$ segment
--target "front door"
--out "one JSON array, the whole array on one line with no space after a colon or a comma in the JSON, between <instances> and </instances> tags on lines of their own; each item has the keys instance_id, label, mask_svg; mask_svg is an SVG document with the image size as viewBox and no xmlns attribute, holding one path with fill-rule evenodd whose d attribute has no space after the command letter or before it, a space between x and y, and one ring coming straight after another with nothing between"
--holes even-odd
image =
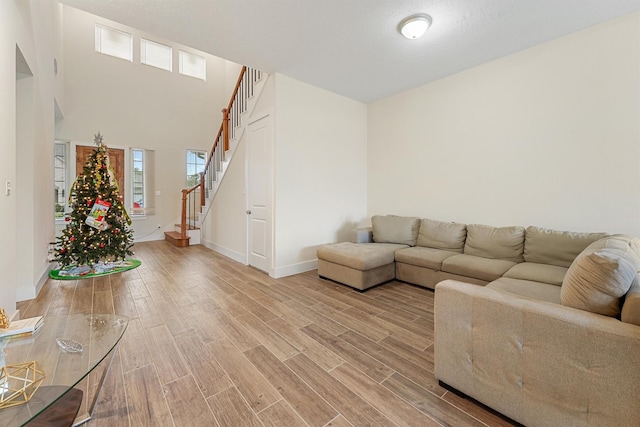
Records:
<instances>
[{"instance_id":1,"label":"front door","mask_svg":"<svg viewBox=\"0 0 640 427\"><path fill-rule=\"evenodd\" d=\"M248 258L249 265L269 273L272 267L272 161L272 132L270 116L266 116L248 125L247 151L248 199Z\"/></svg>"},{"instance_id":2,"label":"front door","mask_svg":"<svg viewBox=\"0 0 640 427\"><path fill-rule=\"evenodd\" d=\"M125 165L124 156L124 149L115 149L109 148L110 165L115 175L119 189L120 201L124 203L125 184L124 179L124 163ZM96 147L78 145L76 148L76 175L82 174L83 168L87 160L94 151Z\"/></svg>"}]
</instances>

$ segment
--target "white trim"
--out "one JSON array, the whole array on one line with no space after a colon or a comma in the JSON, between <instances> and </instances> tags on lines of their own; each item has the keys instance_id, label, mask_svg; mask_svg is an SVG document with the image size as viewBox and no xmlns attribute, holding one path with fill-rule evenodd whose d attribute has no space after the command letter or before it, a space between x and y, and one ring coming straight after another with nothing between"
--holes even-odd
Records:
<instances>
[{"instance_id":1,"label":"white trim","mask_svg":"<svg viewBox=\"0 0 640 427\"><path fill-rule=\"evenodd\" d=\"M50 263L43 273L38 281L35 286L23 286L16 288L16 301L23 301L36 298L44 285L46 281L49 277L49 273L54 267L56 263Z\"/></svg>"},{"instance_id":2,"label":"white trim","mask_svg":"<svg viewBox=\"0 0 640 427\"><path fill-rule=\"evenodd\" d=\"M206 247L210 249L244 265L248 265L247 259L246 255L241 253L224 247L216 244L208 240L201 239L201 244Z\"/></svg>"},{"instance_id":3,"label":"white trim","mask_svg":"<svg viewBox=\"0 0 640 427\"><path fill-rule=\"evenodd\" d=\"M134 244L144 242L165 240L165 238L164 231L160 229L155 230L149 234L138 238L135 237L135 230L134 233L134 238L133 242ZM135 251L135 246L134 248L134 253Z\"/></svg>"},{"instance_id":4,"label":"white trim","mask_svg":"<svg viewBox=\"0 0 640 427\"><path fill-rule=\"evenodd\" d=\"M273 274L270 274L270 276L276 279L284 277L302 273L313 270L317 269L317 259L303 262L282 267L278 267L274 269Z\"/></svg>"}]
</instances>

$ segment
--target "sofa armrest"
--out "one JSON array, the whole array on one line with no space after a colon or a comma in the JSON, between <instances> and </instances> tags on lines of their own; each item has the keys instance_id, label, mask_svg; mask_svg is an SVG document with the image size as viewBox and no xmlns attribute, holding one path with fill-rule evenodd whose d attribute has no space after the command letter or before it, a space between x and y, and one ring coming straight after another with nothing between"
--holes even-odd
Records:
<instances>
[{"instance_id":1,"label":"sofa armrest","mask_svg":"<svg viewBox=\"0 0 640 427\"><path fill-rule=\"evenodd\" d=\"M640 327L608 317L547 302L526 298L489 288L450 280L436 284L434 309L435 339L435 375L438 379L526 426L545 425L628 425L640 419L640 405L636 405L640 390Z\"/></svg>"},{"instance_id":2,"label":"sofa armrest","mask_svg":"<svg viewBox=\"0 0 640 427\"><path fill-rule=\"evenodd\" d=\"M355 231L355 243L373 243L373 234L372 227L365 227L363 228L356 228Z\"/></svg>"}]
</instances>

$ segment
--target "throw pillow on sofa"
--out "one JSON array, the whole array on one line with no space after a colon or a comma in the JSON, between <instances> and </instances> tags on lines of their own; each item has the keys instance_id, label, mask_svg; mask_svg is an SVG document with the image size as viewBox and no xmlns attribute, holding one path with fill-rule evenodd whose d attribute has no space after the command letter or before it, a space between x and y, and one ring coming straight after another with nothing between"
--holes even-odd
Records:
<instances>
[{"instance_id":1,"label":"throw pillow on sofa","mask_svg":"<svg viewBox=\"0 0 640 427\"><path fill-rule=\"evenodd\" d=\"M561 301L563 305L608 316L620 316L620 298L628 292L640 269L640 240L633 238L625 238L613 236L596 241L588 246L574 261L567 272L561 288Z\"/></svg>"},{"instance_id":2,"label":"throw pillow on sofa","mask_svg":"<svg viewBox=\"0 0 640 427\"><path fill-rule=\"evenodd\" d=\"M420 219L416 217L407 217L391 215L382 216L377 215L372 217L372 227L373 241L376 243L386 243L405 244L411 246L415 246L417 241L420 224Z\"/></svg>"}]
</instances>

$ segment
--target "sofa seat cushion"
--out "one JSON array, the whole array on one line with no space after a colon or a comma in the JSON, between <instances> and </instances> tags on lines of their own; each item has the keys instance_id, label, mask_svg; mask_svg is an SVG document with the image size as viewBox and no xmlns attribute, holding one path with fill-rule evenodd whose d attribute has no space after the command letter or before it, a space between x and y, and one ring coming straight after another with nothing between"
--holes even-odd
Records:
<instances>
[{"instance_id":1,"label":"sofa seat cushion","mask_svg":"<svg viewBox=\"0 0 640 427\"><path fill-rule=\"evenodd\" d=\"M525 230L524 260L527 262L556 265L568 268L576 257L590 244L606 236L606 233L582 233L552 230L539 227L530 226Z\"/></svg>"},{"instance_id":2,"label":"sofa seat cushion","mask_svg":"<svg viewBox=\"0 0 640 427\"><path fill-rule=\"evenodd\" d=\"M390 215L383 216L377 215L372 217L372 231L373 241L377 243L383 243L402 244L410 246L415 246L417 241L420 224L420 219L416 217L409 217Z\"/></svg>"},{"instance_id":3,"label":"sofa seat cushion","mask_svg":"<svg viewBox=\"0 0 640 427\"><path fill-rule=\"evenodd\" d=\"M435 270L441 270L442 262L448 258L459 254L458 252L417 246L404 249L401 249L395 252L395 261L404 263L421 267L426 267Z\"/></svg>"},{"instance_id":4,"label":"sofa seat cushion","mask_svg":"<svg viewBox=\"0 0 640 427\"><path fill-rule=\"evenodd\" d=\"M514 266L516 262L499 259L494 259L486 258L465 254L458 254L445 259L442 263L442 271L468 277L472 277L484 280L491 281L501 277L507 271Z\"/></svg>"},{"instance_id":5,"label":"sofa seat cushion","mask_svg":"<svg viewBox=\"0 0 640 427\"><path fill-rule=\"evenodd\" d=\"M534 281L503 277L493 281L486 285L487 287L501 291L508 292L525 297L557 304L561 305L561 300L560 296L561 290L560 286Z\"/></svg>"},{"instance_id":6,"label":"sofa seat cushion","mask_svg":"<svg viewBox=\"0 0 640 427\"><path fill-rule=\"evenodd\" d=\"M629 290L636 279L640 268L640 239L626 236L611 236L597 241L589 245L574 261L569 268L562 285L561 299L563 305L608 316L619 316L621 312L620 300Z\"/></svg>"},{"instance_id":7,"label":"sofa seat cushion","mask_svg":"<svg viewBox=\"0 0 640 427\"><path fill-rule=\"evenodd\" d=\"M487 258L505 260L516 262L523 262L524 239L525 229L519 226L503 227L494 227L486 225L475 224L467 225L467 237L465 241L464 253L470 255Z\"/></svg>"},{"instance_id":8,"label":"sofa seat cushion","mask_svg":"<svg viewBox=\"0 0 640 427\"><path fill-rule=\"evenodd\" d=\"M394 254L396 250L409 247L407 245L378 243L358 243L344 242L335 244L327 245L318 248L317 253L318 258L326 261L345 266L358 270L368 270L388 264L394 263Z\"/></svg>"},{"instance_id":9,"label":"sofa seat cushion","mask_svg":"<svg viewBox=\"0 0 640 427\"><path fill-rule=\"evenodd\" d=\"M568 268L559 266L529 262L524 262L516 265L507 271L504 275L504 277L516 279L527 280L546 283L558 286L561 286L563 280Z\"/></svg>"},{"instance_id":10,"label":"sofa seat cushion","mask_svg":"<svg viewBox=\"0 0 640 427\"><path fill-rule=\"evenodd\" d=\"M429 219L421 219L417 242L417 246L427 247L462 253L463 251L467 232L466 229L466 224L439 221Z\"/></svg>"}]
</instances>

